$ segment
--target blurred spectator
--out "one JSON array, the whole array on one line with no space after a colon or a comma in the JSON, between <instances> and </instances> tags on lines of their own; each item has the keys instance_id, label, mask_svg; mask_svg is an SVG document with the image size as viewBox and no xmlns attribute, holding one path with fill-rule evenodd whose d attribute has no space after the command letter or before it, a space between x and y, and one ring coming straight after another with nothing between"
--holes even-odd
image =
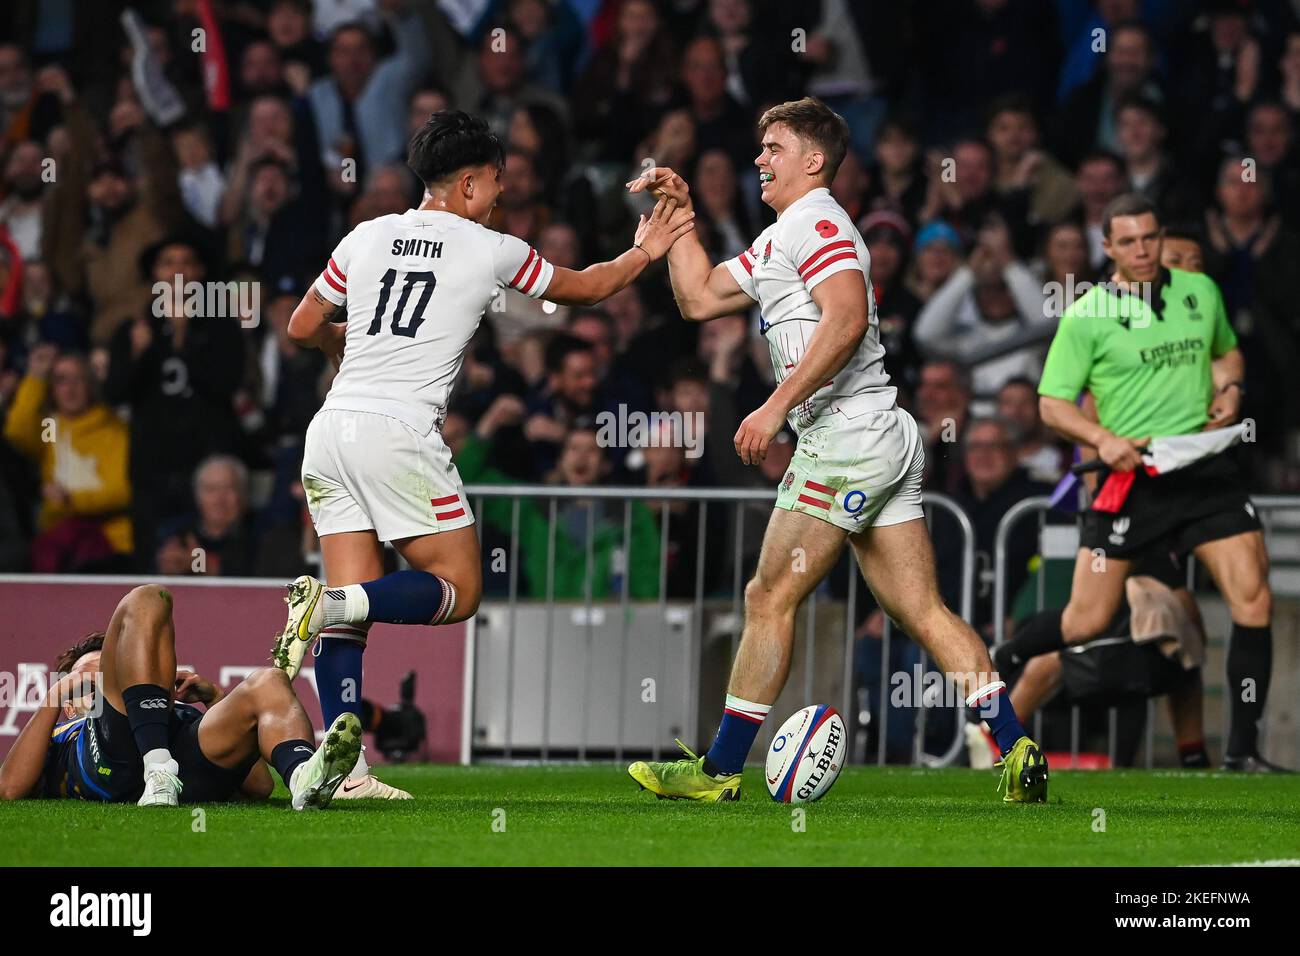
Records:
<instances>
[{"instance_id":1,"label":"blurred spectator","mask_svg":"<svg viewBox=\"0 0 1300 956\"><path fill-rule=\"evenodd\" d=\"M235 451L240 433L231 397L243 381L244 347L236 319L187 308L186 284L205 280L206 267L198 246L188 239L173 237L155 244L141 257L145 272L161 289L153 304L119 327L111 342L111 364L105 392L110 402L129 407L131 422L131 477L135 531L143 546L150 549L160 524L189 508L191 477L199 462L212 453Z\"/></svg>"},{"instance_id":2,"label":"blurred spectator","mask_svg":"<svg viewBox=\"0 0 1300 956\"><path fill-rule=\"evenodd\" d=\"M1017 461L1033 481L1054 484L1063 476L1070 462L1069 448L1041 421L1036 381L1025 377L1015 377L1004 383L997 396L997 416L1013 425L1017 439L1015 451Z\"/></svg>"},{"instance_id":3,"label":"blurred spectator","mask_svg":"<svg viewBox=\"0 0 1300 956\"><path fill-rule=\"evenodd\" d=\"M1280 453L1288 434L1300 419L1300 404L1292 379L1300 357L1300 324L1292 300L1295 266L1300 259L1300 239L1281 223L1281 218L1272 210L1269 180L1255 180L1249 157L1228 156L1220 167L1216 190L1217 205L1207 213L1207 233L1210 245L1207 271L1217 280L1239 341L1252 386L1241 413L1256 420L1260 447L1271 453Z\"/></svg>"},{"instance_id":4,"label":"blurred spectator","mask_svg":"<svg viewBox=\"0 0 1300 956\"><path fill-rule=\"evenodd\" d=\"M501 176L501 192L493 219L493 227L531 243L535 243L541 231L548 223L551 215L543 199L542 181L538 175L533 156L520 150L508 150Z\"/></svg>"},{"instance_id":5,"label":"blurred spectator","mask_svg":"<svg viewBox=\"0 0 1300 956\"><path fill-rule=\"evenodd\" d=\"M649 0L627 0L618 9L616 25L612 36L594 51L586 69L574 88L575 126L579 137L592 143L594 152L593 159L621 163L628 162L635 147L652 127L656 117L667 105L672 95L678 54L654 4Z\"/></svg>"},{"instance_id":6,"label":"blurred spectator","mask_svg":"<svg viewBox=\"0 0 1300 956\"><path fill-rule=\"evenodd\" d=\"M140 314L148 305L150 291L137 266L142 252L179 223L181 206L175 158L169 142L145 120L139 105L126 99L114 106L109 125L111 136L137 148L136 161L142 173L133 176L118 158L92 161L96 154L94 125L86 105L76 97L65 75L51 74L58 86L70 139L70 157L58 166L62 172L50 191L43 237L44 258L51 264L57 284L74 296L88 295L95 309L90 334L95 343L106 342L124 321Z\"/></svg>"},{"instance_id":7,"label":"blurred spectator","mask_svg":"<svg viewBox=\"0 0 1300 956\"><path fill-rule=\"evenodd\" d=\"M921 368L914 409L926 448L926 473L924 487L951 495L958 490L964 475L961 459L954 451L965 429L970 412L971 390L969 375L957 361L946 359L926 362Z\"/></svg>"},{"instance_id":8,"label":"blurred spectator","mask_svg":"<svg viewBox=\"0 0 1300 956\"><path fill-rule=\"evenodd\" d=\"M1078 199L1072 178L1062 165L1041 148L1039 126L1029 97L1014 95L999 99L990 109L986 126L986 134L994 155L996 187L1002 195L1027 192L1027 198L1017 200L1028 209L1028 222L1035 225L1055 223L1068 214Z\"/></svg>"},{"instance_id":9,"label":"blurred spectator","mask_svg":"<svg viewBox=\"0 0 1300 956\"><path fill-rule=\"evenodd\" d=\"M1293 115L1278 101L1263 101L1252 107L1246 117L1245 152L1257 161L1260 176L1270 178L1275 205L1287 226L1294 231L1300 228L1300 156L1296 148L1296 129Z\"/></svg>"},{"instance_id":10,"label":"blurred spectator","mask_svg":"<svg viewBox=\"0 0 1300 956\"><path fill-rule=\"evenodd\" d=\"M601 498L576 499L562 498L555 504L555 532L552 538L549 514L533 499L520 499L518 513L519 550L525 574L520 591L536 598L551 596L558 600L579 600L589 591L594 600L619 596L625 586L633 599L653 598L659 595L660 532L654 515L646 502ZM594 428L578 427L565 435L550 482L570 487L599 486L610 468ZM501 483L507 477L487 465L488 443L492 435L481 428L475 433L463 436L455 460L465 482ZM482 519L508 534L514 520L512 503L506 498L487 498L483 504ZM630 553L624 548L624 509L631 513ZM500 418L494 409L483 418L495 424ZM513 396L500 399L504 408L513 405Z\"/></svg>"},{"instance_id":11,"label":"blurred spectator","mask_svg":"<svg viewBox=\"0 0 1300 956\"><path fill-rule=\"evenodd\" d=\"M375 39L367 27L357 22L343 22L332 28L328 56L329 74L313 82L309 95L323 163L328 169L338 169L345 158L355 159L357 180L363 180L368 167L401 159L406 143L405 120L407 99L427 67L429 52L425 31L418 18L410 14L394 15L387 11L402 4L384 4L384 15L395 44L395 53L381 60L377 55Z\"/></svg>"},{"instance_id":12,"label":"blurred spectator","mask_svg":"<svg viewBox=\"0 0 1300 956\"><path fill-rule=\"evenodd\" d=\"M546 381L544 387L534 392L528 402L528 413L523 432L534 448L534 474L539 477L550 474L555 467L564 439L572 428L592 428L601 406L598 390L600 383L595 351L588 343L572 335L559 334L550 341L545 352Z\"/></svg>"},{"instance_id":13,"label":"blurred spectator","mask_svg":"<svg viewBox=\"0 0 1300 956\"><path fill-rule=\"evenodd\" d=\"M1093 271L1100 271L1108 260L1102 245L1103 239L1101 217L1106 205L1126 190L1126 174L1123 162L1117 155L1105 152L1093 152L1081 160L1076 171L1076 183L1080 201L1078 214L1085 231L1088 243L1088 264Z\"/></svg>"},{"instance_id":14,"label":"blurred spectator","mask_svg":"<svg viewBox=\"0 0 1300 956\"><path fill-rule=\"evenodd\" d=\"M968 265L960 266L921 308L913 333L918 347L926 357L959 359L970 371L976 399L989 400L1007 379L1015 375L1038 377L1045 345L1056 328L1056 317L1046 314L1041 283L1034 273L1014 256L1007 228L991 225L982 230Z\"/></svg>"},{"instance_id":15,"label":"blurred spectator","mask_svg":"<svg viewBox=\"0 0 1300 956\"><path fill-rule=\"evenodd\" d=\"M694 208L697 212L697 229L703 229L708 234L701 237L713 260L720 261L733 257L746 249L758 231L753 228L739 193L735 165L725 150L715 148L702 152L695 163L694 174L691 178Z\"/></svg>"},{"instance_id":16,"label":"blurred spectator","mask_svg":"<svg viewBox=\"0 0 1300 956\"><path fill-rule=\"evenodd\" d=\"M961 446L965 479L955 498L974 525L977 571L974 619L971 624L991 643L993 628L993 561L998 526L1009 509L1024 498L1049 494L1053 486L1033 479L1018 464L1016 449L1019 439L1016 427L1008 421L998 418L976 418L968 424ZM1016 594L1029 574L1029 561L1038 552L1037 527L1031 520L1018 525L1008 537L1006 564L1007 593ZM936 535L936 560L942 576L949 576L952 568L960 568L960 550L950 547L961 538L950 541L948 535Z\"/></svg>"},{"instance_id":17,"label":"blurred spectator","mask_svg":"<svg viewBox=\"0 0 1300 956\"><path fill-rule=\"evenodd\" d=\"M175 128L170 133L179 168L178 188L186 210L195 221L210 229L216 228L220 220L221 205L226 187L225 180L213 156L209 137L201 125L194 123Z\"/></svg>"},{"instance_id":18,"label":"blurred spectator","mask_svg":"<svg viewBox=\"0 0 1300 956\"><path fill-rule=\"evenodd\" d=\"M47 573L121 569L133 546L130 516L131 488L128 478L128 426L100 401L85 357L72 352L59 356L55 346L44 344L33 350L5 421L4 437L33 462L40 473L42 499L38 521L39 533L32 546L32 571Z\"/></svg>"},{"instance_id":19,"label":"blurred spectator","mask_svg":"<svg viewBox=\"0 0 1300 956\"><path fill-rule=\"evenodd\" d=\"M39 258L41 247L43 176L45 171L41 146L37 141L24 141L12 146L3 170L3 199L0 203L0 225L7 229L23 260L29 261Z\"/></svg>"},{"instance_id":20,"label":"blurred spectator","mask_svg":"<svg viewBox=\"0 0 1300 956\"><path fill-rule=\"evenodd\" d=\"M871 257L870 285L876 301L880 340L886 351L890 380L910 394L916 388L920 357L913 339L913 327L921 304L902 281L907 268L907 254L910 243L910 228L904 218L895 213L880 211L866 217L858 224Z\"/></svg>"},{"instance_id":21,"label":"blurred spectator","mask_svg":"<svg viewBox=\"0 0 1300 956\"><path fill-rule=\"evenodd\" d=\"M871 170L866 202L869 209L894 211L914 223L919 222L920 211L927 198L928 185L923 166L919 141L911 124L900 117L891 117L884 120L879 129L873 152L874 164Z\"/></svg>"},{"instance_id":22,"label":"blurred spectator","mask_svg":"<svg viewBox=\"0 0 1300 956\"><path fill-rule=\"evenodd\" d=\"M1117 153L1120 148L1115 107L1129 96L1139 95L1155 102L1164 102L1164 97L1155 75L1156 56L1151 33L1141 21L1127 20L1113 25L1105 36L1104 56L1095 55L1102 65L1093 78L1070 93L1059 116L1058 144L1060 154L1067 163L1076 162L1091 151L1099 149Z\"/></svg>"},{"instance_id":23,"label":"blurred spectator","mask_svg":"<svg viewBox=\"0 0 1300 956\"><path fill-rule=\"evenodd\" d=\"M1067 221L1052 226L1044 237L1042 260L1038 271L1044 281L1044 308L1047 314L1057 319L1086 288L1081 283L1093 281L1097 274L1088 261L1087 238L1082 227L1075 222Z\"/></svg>"},{"instance_id":24,"label":"blurred spectator","mask_svg":"<svg viewBox=\"0 0 1300 956\"><path fill-rule=\"evenodd\" d=\"M962 264L963 252L961 238L951 226L942 220L937 220L922 227L918 233L914 245L914 267L909 278L909 289L921 303L928 301L935 292L948 281Z\"/></svg>"},{"instance_id":25,"label":"blurred spectator","mask_svg":"<svg viewBox=\"0 0 1300 956\"><path fill-rule=\"evenodd\" d=\"M1162 221L1180 221L1186 219L1195 209L1193 190L1183 173L1175 166L1164 150L1168 130L1160 110L1154 103L1139 96L1132 96L1121 101L1115 106L1116 138L1120 155L1126 163L1126 171L1130 189L1145 196L1158 208Z\"/></svg>"},{"instance_id":26,"label":"blurred spectator","mask_svg":"<svg viewBox=\"0 0 1300 956\"><path fill-rule=\"evenodd\" d=\"M248 526L248 473L242 462L232 456L214 455L200 463L193 475L193 496L194 512L170 523L162 529L154 564L156 572L165 575L199 574L233 576L250 576L253 572L255 557L254 541Z\"/></svg>"}]
</instances>

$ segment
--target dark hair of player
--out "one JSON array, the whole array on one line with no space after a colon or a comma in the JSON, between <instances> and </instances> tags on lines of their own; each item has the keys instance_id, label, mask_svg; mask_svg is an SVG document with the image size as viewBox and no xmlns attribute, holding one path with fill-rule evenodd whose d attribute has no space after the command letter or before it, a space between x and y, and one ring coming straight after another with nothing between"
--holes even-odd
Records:
<instances>
[{"instance_id":1,"label":"dark hair of player","mask_svg":"<svg viewBox=\"0 0 1300 956\"><path fill-rule=\"evenodd\" d=\"M501 141L484 120L460 110L442 110L433 113L422 127L412 135L408 148L408 165L427 188L446 179L464 168L495 164L498 169L504 166L505 153Z\"/></svg>"},{"instance_id":2,"label":"dark hair of player","mask_svg":"<svg viewBox=\"0 0 1300 956\"><path fill-rule=\"evenodd\" d=\"M827 182L833 179L848 150L849 138L849 127L845 120L817 98L805 97L799 100L782 103L765 110L758 122L758 130L765 133L770 126L777 123L785 125L800 138L823 152L825 159L823 174Z\"/></svg>"},{"instance_id":3,"label":"dark hair of player","mask_svg":"<svg viewBox=\"0 0 1300 956\"><path fill-rule=\"evenodd\" d=\"M102 650L105 637L104 632L92 632L81 639L75 644L61 652L54 662L54 669L56 673L69 673L78 660L86 654Z\"/></svg>"},{"instance_id":4,"label":"dark hair of player","mask_svg":"<svg viewBox=\"0 0 1300 956\"><path fill-rule=\"evenodd\" d=\"M1102 223L1103 237L1110 239L1112 220L1118 217L1141 216L1149 214L1155 217L1159 225L1159 214L1155 205L1143 195L1135 193L1128 193L1117 197L1107 204L1102 213Z\"/></svg>"}]
</instances>

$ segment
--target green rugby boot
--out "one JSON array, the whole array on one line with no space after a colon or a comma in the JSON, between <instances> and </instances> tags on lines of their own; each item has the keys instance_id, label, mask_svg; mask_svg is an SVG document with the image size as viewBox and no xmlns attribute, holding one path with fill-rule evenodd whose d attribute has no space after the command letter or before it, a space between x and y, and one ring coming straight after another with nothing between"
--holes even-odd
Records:
<instances>
[{"instance_id":1,"label":"green rugby boot","mask_svg":"<svg viewBox=\"0 0 1300 956\"><path fill-rule=\"evenodd\" d=\"M735 801L739 799L742 773L713 777L703 771L704 758L695 754L678 739L677 744L687 756L675 761L653 762L637 761L629 766L628 772L641 788L651 791L660 799L681 799L705 802Z\"/></svg>"}]
</instances>

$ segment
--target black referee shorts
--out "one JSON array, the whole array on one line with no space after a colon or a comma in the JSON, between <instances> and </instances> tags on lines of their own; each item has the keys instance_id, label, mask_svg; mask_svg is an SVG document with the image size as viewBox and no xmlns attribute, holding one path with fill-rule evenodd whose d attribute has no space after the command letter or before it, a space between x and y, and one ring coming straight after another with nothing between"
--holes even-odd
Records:
<instances>
[{"instance_id":1,"label":"black referee shorts","mask_svg":"<svg viewBox=\"0 0 1300 956\"><path fill-rule=\"evenodd\" d=\"M1111 558L1130 560L1158 546L1184 556L1201 544L1262 528L1246 490L1243 475L1227 451L1205 459L1180 470L1154 477L1139 469L1124 505L1118 513L1084 512L1079 544L1090 550L1100 549ZM1104 470L1102 480L1110 475Z\"/></svg>"}]
</instances>

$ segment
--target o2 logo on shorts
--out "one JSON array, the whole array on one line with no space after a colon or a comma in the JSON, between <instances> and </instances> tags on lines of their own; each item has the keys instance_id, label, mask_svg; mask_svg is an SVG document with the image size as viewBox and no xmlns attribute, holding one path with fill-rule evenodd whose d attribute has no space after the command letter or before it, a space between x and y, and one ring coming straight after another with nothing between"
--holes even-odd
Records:
<instances>
[{"instance_id":1,"label":"o2 logo on shorts","mask_svg":"<svg viewBox=\"0 0 1300 956\"><path fill-rule=\"evenodd\" d=\"M866 493L860 490L852 490L846 494L843 500L843 507L846 513L853 515L857 515L865 506L867 499Z\"/></svg>"},{"instance_id":2,"label":"o2 logo on shorts","mask_svg":"<svg viewBox=\"0 0 1300 956\"><path fill-rule=\"evenodd\" d=\"M829 220L824 219L816 223L815 228L819 235L826 239L834 236L839 232L837 225Z\"/></svg>"}]
</instances>

